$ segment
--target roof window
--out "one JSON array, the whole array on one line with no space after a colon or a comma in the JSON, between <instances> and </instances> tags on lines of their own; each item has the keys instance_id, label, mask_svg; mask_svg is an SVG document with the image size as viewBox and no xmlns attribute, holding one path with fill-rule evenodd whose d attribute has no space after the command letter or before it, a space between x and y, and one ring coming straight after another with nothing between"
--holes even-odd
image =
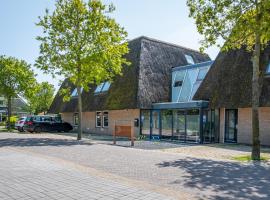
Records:
<instances>
[{"instance_id":1,"label":"roof window","mask_svg":"<svg viewBox=\"0 0 270 200\"><path fill-rule=\"evenodd\" d=\"M72 97L77 97L78 96L78 92L76 87L71 94ZM83 88L81 88L81 94L83 92Z\"/></svg>"},{"instance_id":2,"label":"roof window","mask_svg":"<svg viewBox=\"0 0 270 200\"><path fill-rule=\"evenodd\" d=\"M185 54L185 56L187 63L191 65L195 64L193 57L191 55Z\"/></svg>"},{"instance_id":3,"label":"roof window","mask_svg":"<svg viewBox=\"0 0 270 200\"><path fill-rule=\"evenodd\" d=\"M97 94L98 93L105 92L109 90L111 84L109 83L111 82L106 81L108 82L104 82L97 86L97 87L94 93Z\"/></svg>"}]
</instances>

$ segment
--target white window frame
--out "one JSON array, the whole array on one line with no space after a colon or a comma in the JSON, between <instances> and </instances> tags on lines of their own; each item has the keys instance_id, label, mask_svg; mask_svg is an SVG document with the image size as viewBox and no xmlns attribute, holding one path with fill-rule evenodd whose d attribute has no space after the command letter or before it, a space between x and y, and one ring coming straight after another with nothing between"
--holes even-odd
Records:
<instances>
[{"instance_id":1,"label":"white window frame","mask_svg":"<svg viewBox=\"0 0 270 200\"><path fill-rule=\"evenodd\" d=\"M95 122L96 129L97 128L101 128L103 123L102 120L103 122L102 118L103 114L102 116L102 111L96 111ZM99 127L97 123L98 119L97 121L98 118L98 115L96 114L100 113L100 116L101 124Z\"/></svg>"},{"instance_id":2,"label":"white window frame","mask_svg":"<svg viewBox=\"0 0 270 200\"><path fill-rule=\"evenodd\" d=\"M104 128L108 128L109 126L109 112L107 111L103 111L102 116L102 127ZM105 119L104 121L105 116L104 113L107 113L107 116L108 120L107 118L108 124L107 126L104 125Z\"/></svg>"}]
</instances>

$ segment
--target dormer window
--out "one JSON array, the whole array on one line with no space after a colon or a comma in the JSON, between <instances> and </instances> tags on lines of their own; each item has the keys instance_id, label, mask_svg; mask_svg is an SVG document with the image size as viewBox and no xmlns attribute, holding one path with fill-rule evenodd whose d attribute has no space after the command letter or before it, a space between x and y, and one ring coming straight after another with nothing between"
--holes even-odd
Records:
<instances>
[{"instance_id":1,"label":"dormer window","mask_svg":"<svg viewBox=\"0 0 270 200\"><path fill-rule=\"evenodd\" d=\"M97 87L94 93L97 94L103 92L105 92L109 90L111 84L109 83L111 82L106 81L108 82L104 82L97 86Z\"/></svg>"},{"instance_id":2,"label":"dormer window","mask_svg":"<svg viewBox=\"0 0 270 200\"><path fill-rule=\"evenodd\" d=\"M78 96L78 92L76 87L71 94L72 97L77 97ZM83 88L81 88L81 94L83 92Z\"/></svg>"},{"instance_id":3,"label":"dormer window","mask_svg":"<svg viewBox=\"0 0 270 200\"><path fill-rule=\"evenodd\" d=\"M185 54L185 56L187 63L191 65L195 64L193 57L191 55Z\"/></svg>"}]
</instances>

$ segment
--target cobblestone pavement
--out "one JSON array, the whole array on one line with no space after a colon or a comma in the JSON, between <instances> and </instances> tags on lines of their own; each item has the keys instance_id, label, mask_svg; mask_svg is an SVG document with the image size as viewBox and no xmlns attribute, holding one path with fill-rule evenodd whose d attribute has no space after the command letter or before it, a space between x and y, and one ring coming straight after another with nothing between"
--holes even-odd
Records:
<instances>
[{"instance_id":1,"label":"cobblestone pavement","mask_svg":"<svg viewBox=\"0 0 270 200\"><path fill-rule=\"evenodd\" d=\"M270 168L269 163L249 163L243 164L235 161L214 159L204 159L188 154L188 156L183 154L153 150L146 150L108 145L92 143L88 140L84 140L79 142L70 137L48 134L39 134L35 135L23 134L10 134L0 133L0 150L7 149L11 149L28 155L32 155L52 161L58 164L63 163L68 166L71 166L81 173L85 171L100 178L111 181L134 186L137 190L139 186L148 192L151 191L160 195L170 196L169 194L177 199L187 199L191 198L200 199L270 199ZM83 180L85 175L81 175Z\"/></svg>"}]
</instances>

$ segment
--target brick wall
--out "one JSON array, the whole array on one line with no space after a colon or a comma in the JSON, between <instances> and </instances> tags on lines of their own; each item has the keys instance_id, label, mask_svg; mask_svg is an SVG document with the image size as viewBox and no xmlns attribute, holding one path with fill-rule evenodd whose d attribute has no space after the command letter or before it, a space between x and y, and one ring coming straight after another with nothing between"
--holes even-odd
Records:
<instances>
[{"instance_id":1,"label":"brick wall","mask_svg":"<svg viewBox=\"0 0 270 200\"><path fill-rule=\"evenodd\" d=\"M239 108L238 111L238 135L237 140L238 138L238 143L242 143L251 144L252 142L252 113L251 108ZM270 145L270 107L263 107L259 109L260 121L260 136L261 144L264 145Z\"/></svg>"},{"instance_id":2,"label":"brick wall","mask_svg":"<svg viewBox=\"0 0 270 200\"><path fill-rule=\"evenodd\" d=\"M125 110L114 110L108 111L109 119L109 124L108 128L104 128L96 127L96 112L84 112L82 116L82 125L83 131L88 133L103 134L112 134L114 127L114 122L116 121L117 123L126 124L133 122L135 118L139 119L140 115L140 110L138 109L127 109ZM74 126L74 122L73 117L74 113L61 113L62 117L63 120L70 123ZM136 135L139 135L139 127L135 127L134 131ZM121 120L126 120L124 121L119 121Z\"/></svg>"},{"instance_id":3,"label":"brick wall","mask_svg":"<svg viewBox=\"0 0 270 200\"><path fill-rule=\"evenodd\" d=\"M237 142L240 143L247 144L251 144L252 142L252 121L251 108L239 108L238 111L238 122L237 131L238 129L237 136ZM263 107L259 109L260 119L260 136L261 144L264 145L270 145L270 107ZM225 109L221 107L220 112L220 142L222 143L224 142L225 128Z\"/></svg>"}]
</instances>

